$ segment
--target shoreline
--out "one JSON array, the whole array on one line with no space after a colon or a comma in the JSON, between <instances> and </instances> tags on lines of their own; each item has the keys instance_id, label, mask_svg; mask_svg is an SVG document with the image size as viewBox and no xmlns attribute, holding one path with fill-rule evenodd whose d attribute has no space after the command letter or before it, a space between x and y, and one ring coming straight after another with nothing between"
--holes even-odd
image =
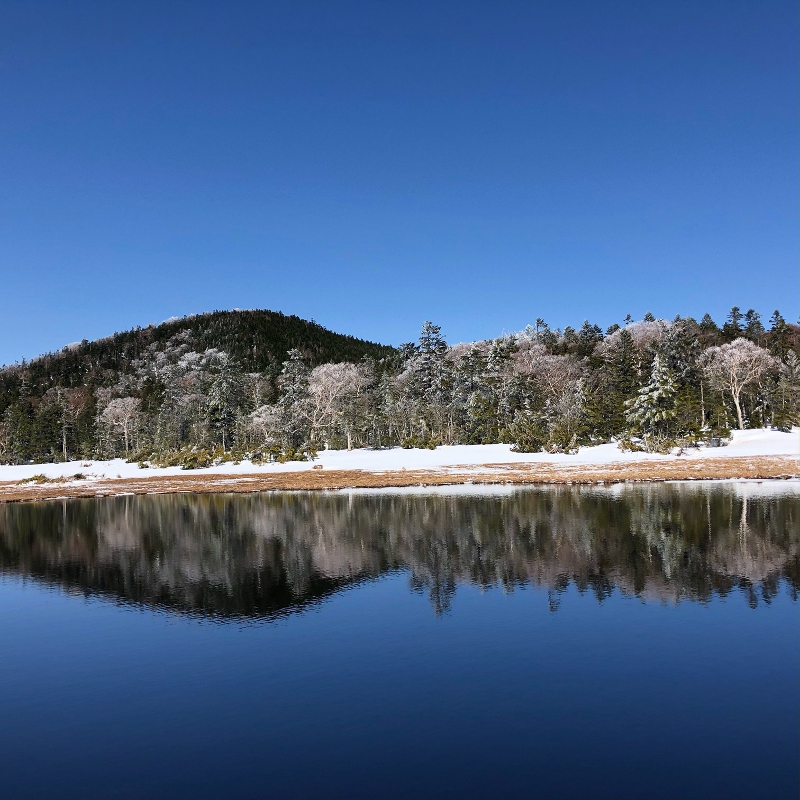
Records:
<instances>
[{"instance_id":1,"label":"shoreline","mask_svg":"<svg viewBox=\"0 0 800 800\"><path fill-rule=\"evenodd\" d=\"M800 458L794 455L738 455L721 457L670 457L657 460L609 461L604 463L524 462L449 465L445 468L372 470L362 469L311 469L275 472L184 472L180 474L91 478L83 480L71 480L57 477L42 483L0 481L0 503L144 494L201 493L239 493L273 491L326 491L346 489L370 489L459 485L581 485L690 480L780 480L800 478Z\"/></svg>"}]
</instances>

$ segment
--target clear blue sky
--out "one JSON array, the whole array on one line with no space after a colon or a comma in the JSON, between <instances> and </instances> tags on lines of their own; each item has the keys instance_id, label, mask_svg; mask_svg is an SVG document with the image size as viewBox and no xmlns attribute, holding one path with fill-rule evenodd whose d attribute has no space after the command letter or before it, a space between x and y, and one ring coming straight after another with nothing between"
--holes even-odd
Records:
<instances>
[{"instance_id":1,"label":"clear blue sky","mask_svg":"<svg viewBox=\"0 0 800 800\"><path fill-rule=\"evenodd\" d=\"M46 2L3 0L0 20L0 364L175 315L216 309L261 307L297 314L339 331L394 344L414 338L424 318L440 323L450 341L492 337L543 317L554 327L589 320L605 326L626 316L724 315L733 304L798 319L798 12L796 0L629 2L436 2L143 2Z\"/></svg>"}]
</instances>

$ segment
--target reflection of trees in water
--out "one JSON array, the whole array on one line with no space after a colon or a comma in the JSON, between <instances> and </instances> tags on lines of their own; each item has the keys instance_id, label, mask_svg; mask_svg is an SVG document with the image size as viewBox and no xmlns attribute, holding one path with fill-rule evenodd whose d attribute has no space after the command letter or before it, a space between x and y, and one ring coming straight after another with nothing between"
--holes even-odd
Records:
<instances>
[{"instance_id":1,"label":"reflection of trees in water","mask_svg":"<svg viewBox=\"0 0 800 800\"><path fill-rule=\"evenodd\" d=\"M702 601L740 588L752 603L771 600L784 581L796 596L798 584L797 498L748 498L731 486L684 486L658 484L610 491L568 487L521 491L500 497L387 494L330 494L174 495L127 497L0 506L0 566L7 572L32 576L72 589L101 593L127 601L219 616L269 616L289 612L352 583L398 568L410 568L412 589L428 592L437 613L446 610L459 582L509 590L526 584L547 588L551 608L557 609L560 595L571 583L601 600L616 589L645 599Z\"/></svg>"}]
</instances>

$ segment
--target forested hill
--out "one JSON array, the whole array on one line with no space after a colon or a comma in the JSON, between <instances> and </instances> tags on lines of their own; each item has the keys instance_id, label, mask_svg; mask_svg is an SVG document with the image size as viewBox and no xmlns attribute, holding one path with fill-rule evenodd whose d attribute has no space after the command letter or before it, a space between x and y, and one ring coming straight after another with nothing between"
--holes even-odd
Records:
<instances>
[{"instance_id":1,"label":"forested hill","mask_svg":"<svg viewBox=\"0 0 800 800\"><path fill-rule=\"evenodd\" d=\"M112 375L129 374L144 360L168 349L177 341L189 345L194 352L217 350L228 354L244 372L278 373L289 351L296 348L310 365L331 362L359 362L366 356L377 360L394 354L394 348L332 332L314 322L268 310L236 310L199 314L164 322L159 325L125 331L99 340L70 345L58 352L44 355L24 364L5 368L0 373L0 384L15 383L24 378L28 390L36 394L53 386L74 387L105 384Z\"/></svg>"},{"instance_id":2,"label":"forested hill","mask_svg":"<svg viewBox=\"0 0 800 800\"><path fill-rule=\"evenodd\" d=\"M786 431L800 422L800 364L797 329L776 310L765 327L756 311L733 308L721 328L711 317L631 320L605 330L586 321L580 328L550 329L545 321L497 339L449 346L439 327L426 321L417 342L396 349L329 332L315 323L269 311L214 312L65 347L61 352L0 369L0 464L124 456L145 465L178 464L190 468L225 460L310 458L320 447L409 447L506 442L523 451L575 452L579 446L617 440L623 448L662 452L707 441L723 442L731 428L772 426Z\"/></svg>"}]
</instances>

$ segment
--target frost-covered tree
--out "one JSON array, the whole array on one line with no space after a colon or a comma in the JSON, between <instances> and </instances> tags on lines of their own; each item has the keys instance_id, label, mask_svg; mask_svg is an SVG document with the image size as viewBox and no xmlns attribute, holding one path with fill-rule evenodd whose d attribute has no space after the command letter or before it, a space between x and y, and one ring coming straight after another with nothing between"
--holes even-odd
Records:
<instances>
[{"instance_id":1,"label":"frost-covered tree","mask_svg":"<svg viewBox=\"0 0 800 800\"><path fill-rule=\"evenodd\" d=\"M282 409L276 405L265 404L260 406L248 415L245 428L255 451L268 451L279 449L281 444L282 434L286 426Z\"/></svg>"},{"instance_id":2,"label":"frost-covered tree","mask_svg":"<svg viewBox=\"0 0 800 800\"><path fill-rule=\"evenodd\" d=\"M692 328L692 324L687 320L676 320L666 330L658 346L658 351L663 364L670 370L677 381L696 382L699 368L699 359L701 352L700 344Z\"/></svg>"},{"instance_id":3,"label":"frost-covered tree","mask_svg":"<svg viewBox=\"0 0 800 800\"><path fill-rule=\"evenodd\" d=\"M222 359L218 373L214 376L209 388L207 398L207 407L208 421L211 427L219 433L223 449L227 448L232 440L237 420L237 416L243 401L243 375L227 357Z\"/></svg>"},{"instance_id":4,"label":"frost-covered tree","mask_svg":"<svg viewBox=\"0 0 800 800\"><path fill-rule=\"evenodd\" d=\"M636 430L642 433L648 448L651 438L659 438L666 434L669 421L675 417L677 388L673 373L666 365L659 354L656 353L649 381L638 390L637 396L625 402L627 422Z\"/></svg>"},{"instance_id":5,"label":"frost-covered tree","mask_svg":"<svg viewBox=\"0 0 800 800\"><path fill-rule=\"evenodd\" d=\"M552 398L547 401L544 412L544 417L547 422L548 436L548 449L552 452L576 452L579 445L584 436L584 430L586 426L585 403L583 380L579 379L573 383L556 398Z\"/></svg>"},{"instance_id":6,"label":"frost-covered tree","mask_svg":"<svg viewBox=\"0 0 800 800\"><path fill-rule=\"evenodd\" d=\"M757 385L768 372L775 369L777 365L775 360L768 351L743 338L737 338L732 342L710 348L703 353L702 363L705 375L714 386L730 394L736 411L739 429L744 429L744 420L742 408L742 394L748 388Z\"/></svg>"},{"instance_id":7,"label":"frost-covered tree","mask_svg":"<svg viewBox=\"0 0 800 800\"><path fill-rule=\"evenodd\" d=\"M513 357L516 369L520 373L530 377L537 385L547 399L555 400L572 387L582 375L581 365L572 357L564 355L555 355L549 352L545 346L537 343L526 343L520 345Z\"/></svg>"},{"instance_id":8,"label":"frost-covered tree","mask_svg":"<svg viewBox=\"0 0 800 800\"><path fill-rule=\"evenodd\" d=\"M309 418L311 430L311 440L316 441L327 434L328 439L340 428L344 433L349 451L353 446L353 429L357 425L358 409L354 407L367 382L364 370L357 365L346 363L320 365L311 372L308 385L309 395Z\"/></svg>"},{"instance_id":9,"label":"frost-covered tree","mask_svg":"<svg viewBox=\"0 0 800 800\"><path fill-rule=\"evenodd\" d=\"M441 328L426 320L420 334L415 355L411 360L411 367L414 378L414 386L422 398L431 403L440 403L444 401L446 395L447 371L446 357L448 350L447 344L441 333Z\"/></svg>"},{"instance_id":10,"label":"frost-covered tree","mask_svg":"<svg viewBox=\"0 0 800 800\"><path fill-rule=\"evenodd\" d=\"M129 453L131 436L139 409L139 400L132 397L113 398L99 415L98 422L107 428L121 432L123 438L125 453Z\"/></svg>"},{"instance_id":11,"label":"frost-covered tree","mask_svg":"<svg viewBox=\"0 0 800 800\"><path fill-rule=\"evenodd\" d=\"M800 361L794 351L789 351L786 355L784 361L779 364L779 374L771 394L772 418L772 423L774 427L784 430L789 430L791 426L800 424Z\"/></svg>"},{"instance_id":12,"label":"frost-covered tree","mask_svg":"<svg viewBox=\"0 0 800 800\"><path fill-rule=\"evenodd\" d=\"M448 347L439 327L426 320L423 326L415 352L406 363L406 369L408 373L407 386L416 405L417 426L422 439L442 440L446 430L452 424L452 409L450 405L450 393L452 388L453 364L447 357Z\"/></svg>"},{"instance_id":13,"label":"frost-covered tree","mask_svg":"<svg viewBox=\"0 0 800 800\"><path fill-rule=\"evenodd\" d=\"M310 435L310 429L308 413L309 387L310 371L298 349L293 349L289 352L278 380L281 393L278 402L279 408L283 411L286 424L285 436L288 446L292 448L298 448L306 442Z\"/></svg>"}]
</instances>

